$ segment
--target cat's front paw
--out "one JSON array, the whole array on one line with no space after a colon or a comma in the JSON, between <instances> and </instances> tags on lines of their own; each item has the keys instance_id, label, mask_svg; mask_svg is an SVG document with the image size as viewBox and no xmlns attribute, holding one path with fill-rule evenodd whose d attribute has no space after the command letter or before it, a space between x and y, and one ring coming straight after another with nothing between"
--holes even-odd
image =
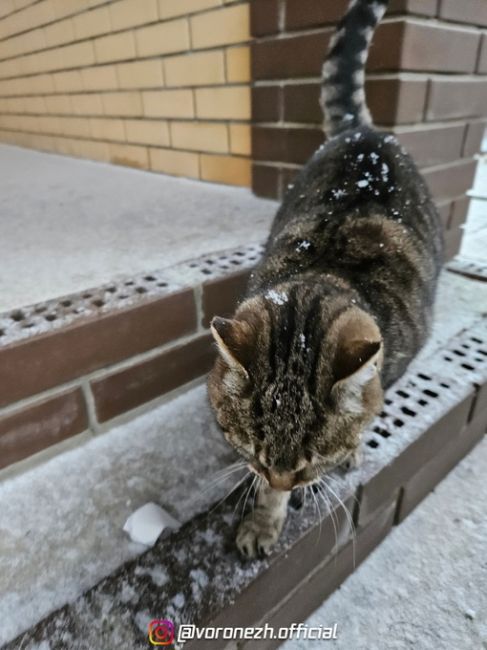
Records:
<instances>
[{"instance_id":1,"label":"cat's front paw","mask_svg":"<svg viewBox=\"0 0 487 650\"><path fill-rule=\"evenodd\" d=\"M357 448L339 467L344 471L348 471L360 467L362 460L362 450Z\"/></svg>"},{"instance_id":2,"label":"cat's front paw","mask_svg":"<svg viewBox=\"0 0 487 650\"><path fill-rule=\"evenodd\" d=\"M241 554L247 558L252 558L269 555L273 546L278 540L282 526L275 525L277 522L257 520L250 515L243 520L239 527L236 539L237 546Z\"/></svg>"}]
</instances>

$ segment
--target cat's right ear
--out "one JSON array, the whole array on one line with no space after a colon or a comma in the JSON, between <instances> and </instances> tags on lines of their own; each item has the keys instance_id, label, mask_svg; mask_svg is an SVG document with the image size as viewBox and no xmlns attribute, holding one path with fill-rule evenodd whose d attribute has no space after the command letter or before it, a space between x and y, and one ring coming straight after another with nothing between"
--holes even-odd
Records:
<instances>
[{"instance_id":1,"label":"cat's right ear","mask_svg":"<svg viewBox=\"0 0 487 650\"><path fill-rule=\"evenodd\" d=\"M251 327L246 321L218 317L214 317L211 322L211 331L218 348L220 355L229 367L243 374L248 378L248 373L247 368L251 360L253 351L253 332Z\"/></svg>"}]
</instances>

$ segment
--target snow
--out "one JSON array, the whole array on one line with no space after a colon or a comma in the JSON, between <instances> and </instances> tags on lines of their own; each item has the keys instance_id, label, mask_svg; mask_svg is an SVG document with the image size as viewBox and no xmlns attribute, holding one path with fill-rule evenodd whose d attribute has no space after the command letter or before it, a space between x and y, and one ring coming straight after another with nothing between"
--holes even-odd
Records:
<instances>
[{"instance_id":1,"label":"snow","mask_svg":"<svg viewBox=\"0 0 487 650\"><path fill-rule=\"evenodd\" d=\"M369 185L369 181L365 179L364 179L362 180L361 180L356 183L359 188L364 188L368 186Z\"/></svg>"},{"instance_id":2,"label":"snow","mask_svg":"<svg viewBox=\"0 0 487 650\"><path fill-rule=\"evenodd\" d=\"M276 289L271 289L265 294L266 298L270 300L275 304L281 306L288 302L288 297L285 292L274 290Z\"/></svg>"},{"instance_id":3,"label":"snow","mask_svg":"<svg viewBox=\"0 0 487 650\"><path fill-rule=\"evenodd\" d=\"M487 440L483 440L470 454L400 526L393 529L387 538L326 602L304 622L311 626L328 626L337 623L338 634L333 646L336 650L402 650L406 647L434 650L441 648L459 648L470 650L487 647L487 565L485 561L487 484L485 480L485 467L487 463ZM317 642L293 639L282 646L282 650L313 650Z\"/></svg>"}]
</instances>

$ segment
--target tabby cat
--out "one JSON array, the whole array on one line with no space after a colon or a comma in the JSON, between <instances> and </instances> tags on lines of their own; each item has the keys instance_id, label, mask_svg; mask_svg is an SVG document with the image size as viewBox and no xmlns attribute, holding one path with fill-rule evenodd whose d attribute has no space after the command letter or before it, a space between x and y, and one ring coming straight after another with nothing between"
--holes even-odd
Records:
<instances>
[{"instance_id":1,"label":"tabby cat","mask_svg":"<svg viewBox=\"0 0 487 650\"><path fill-rule=\"evenodd\" d=\"M210 400L226 438L261 479L254 512L242 521L237 536L237 547L247 557L268 553L282 530L291 489L315 482L333 467L357 461L362 431L383 406L383 390L400 377L427 338L443 250L440 220L425 184L414 163L393 136L374 130L365 102L364 69L373 32L386 10L388 0L354 0L339 25L323 68L322 104L328 139L305 165L277 212L262 261L252 275L245 300L239 306L233 319L214 318L211 327L220 354L208 380Z\"/></svg>"}]
</instances>

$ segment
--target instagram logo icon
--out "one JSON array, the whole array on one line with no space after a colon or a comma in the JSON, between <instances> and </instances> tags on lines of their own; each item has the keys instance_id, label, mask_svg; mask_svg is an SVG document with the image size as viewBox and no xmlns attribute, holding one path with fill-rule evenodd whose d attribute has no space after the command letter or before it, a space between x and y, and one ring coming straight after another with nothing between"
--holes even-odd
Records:
<instances>
[{"instance_id":1,"label":"instagram logo icon","mask_svg":"<svg viewBox=\"0 0 487 650\"><path fill-rule=\"evenodd\" d=\"M173 643L175 635L175 630L173 622L169 620L156 619L151 621L148 626L149 642L155 646L167 646Z\"/></svg>"}]
</instances>

